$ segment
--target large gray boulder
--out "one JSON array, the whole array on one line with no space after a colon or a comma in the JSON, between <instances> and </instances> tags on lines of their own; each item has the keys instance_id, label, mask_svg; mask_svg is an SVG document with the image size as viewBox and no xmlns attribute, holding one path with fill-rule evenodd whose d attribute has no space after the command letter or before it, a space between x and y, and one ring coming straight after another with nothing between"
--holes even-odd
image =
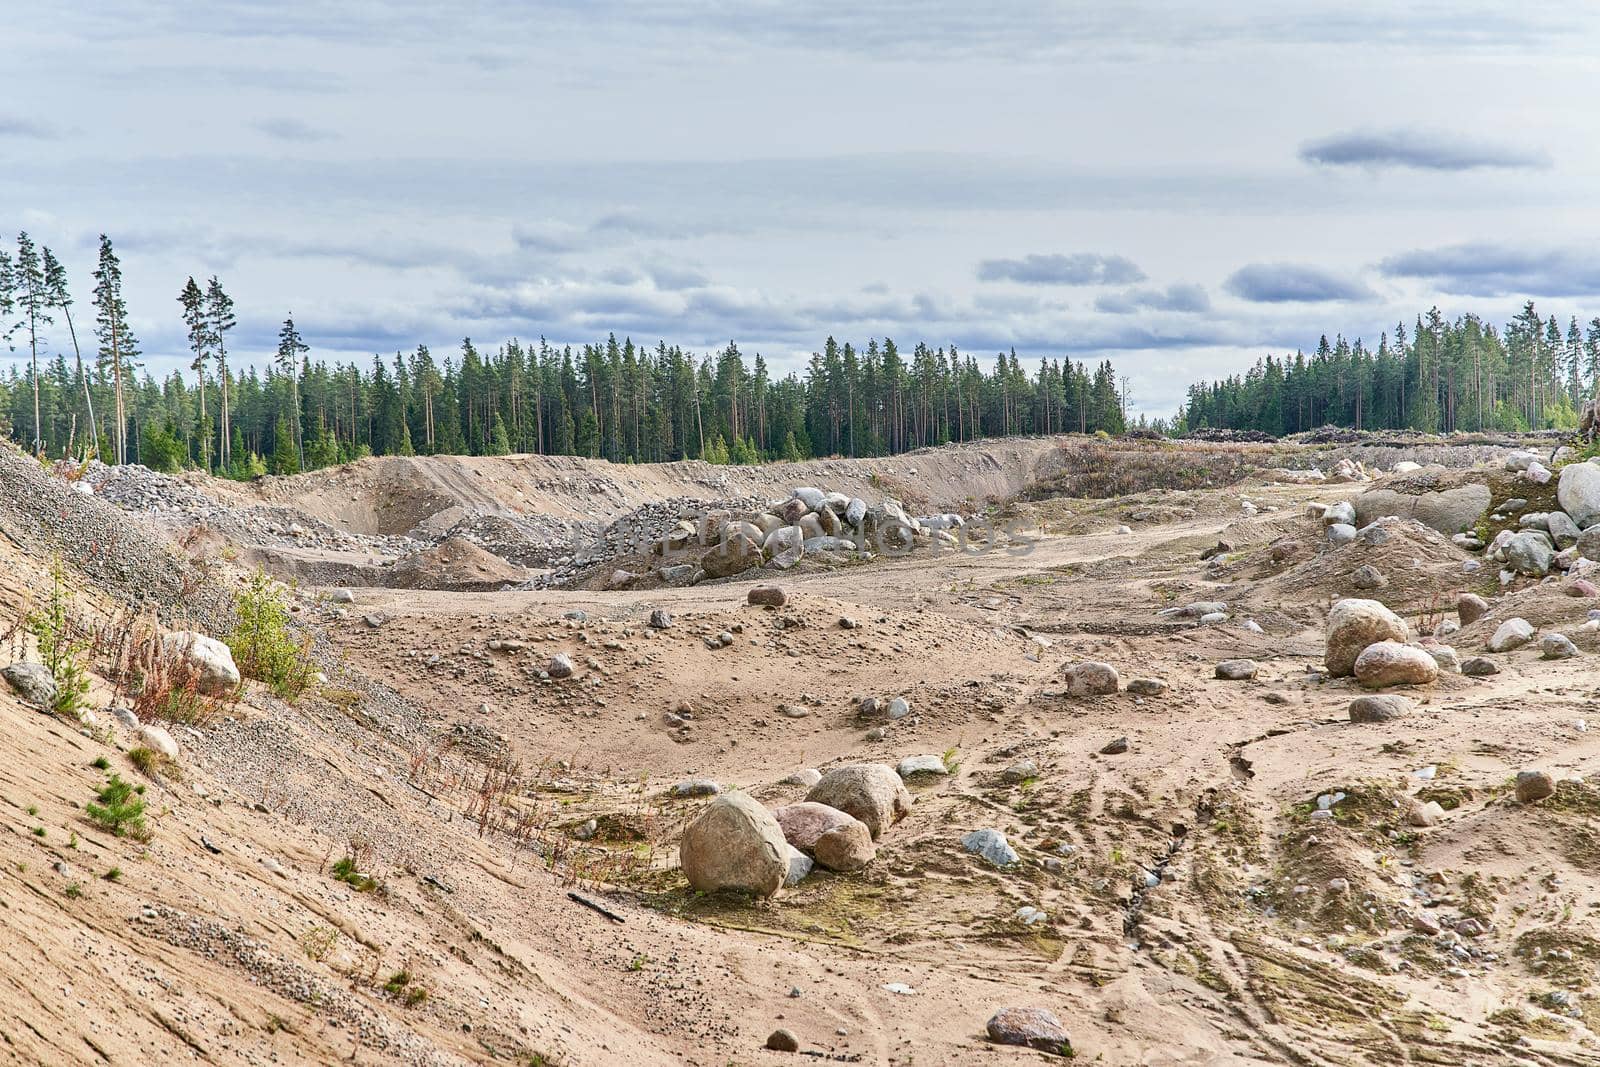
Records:
<instances>
[{"instance_id":1,"label":"large gray boulder","mask_svg":"<svg viewBox=\"0 0 1600 1067\"><path fill-rule=\"evenodd\" d=\"M910 794L896 771L885 764L846 764L827 772L819 783L808 792L805 801L829 806L854 817L865 825L874 841L908 813L912 802Z\"/></svg>"},{"instance_id":2,"label":"large gray boulder","mask_svg":"<svg viewBox=\"0 0 1600 1067\"><path fill-rule=\"evenodd\" d=\"M765 807L742 792L732 792L716 797L686 828L680 843L680 863L692 887L703 892L735 890L766 897L781 889L790 868L788 847L779 824Z\"/></svg>"},{"instance_id":3,"label":"large gray boulder","mask_svg":"<svg viewBox=\"0 0 1600 1067\"><path fill-rule=\"evenodd\" d=\"M1407 626L1401 618L1378 601L1353 598L1339 601L1332 608L1328 619L1325 649L1325 667L1332 677L1345 677L1353 674L1356 660L1367 647L1381 641L1406 642L1408 635Z\"/></svg>"},{"instance_id":4,"label":"large gray boulder","mask_svg":"<svg viewBox=\"0 0 1600 1067\"><path fill-rule=\"evenodd\" d=\"M1391 488L1372 488L1355 498L1355 509L1358 523L1365 525L1387 515L1416 520L1440 532L1451 535L1472 529L1490 506L1492 495L1488 485L1470 484L1450 489L1430 492L1408 492Z\"/></svg>"},{"instance_id":5,"label":"large gray boulder","mask_svg":"<svg viewBox=\"0 0 1600 1067\"><path fill-rule=\"evenodd\" d=\"M179 659L193 675L197 692L206 696L225 696L235 691L241 683L241 676L228 646L220 641L195 631L176 631L166 635L163 640L163 648L167 655Z\"/></svg>"},{"instance_id":6,"label":"large gray boulder","mask_svg":"<svg viewBox=\"0 0 1600 1067\"><path fill-rule=\"evenodd\" d=\"M41 664L26 662L14 662L0 670L0 675L23 701L43 710L52 710L57 696L57 685L50 670Z\"/></svg>"},{"instance_id":7,"label":"large gray boulder","mask_svg":"<svg viewBox=\"0 0 1600 1067\"><path fill-rule=\"evenodd\" d=\"M1518 573L1529 577L1541 577L1549 573L1555 553L1548 535L1541 531L1529 529L1515 534L1507 541L1503 549L1507 566Z\"/></svg>"},{"instance_id":8,"label":"large gray boulder","mask_svg":"<svg viewBox=\"0 0 1600 1067\"><path fill-rule=\"evenodd\" d=\"M1600 519L1600 466L1591 462L1571 463L1562 468L1558 483L1557 498L1563 511L1567 513L1580 528L1587 529Z\"/></svg>"},{"instance_id":9,"label":"large gray boulder","mask_svg":"<svg viewBox=\"0 0 1600 1067\"><path fill-rule=\"evenodd\" d=\"M1531 623L1520 617L1513 617L1502 623L1487 642L1488 651L1501 652L1509 651L1527 644L1533 637L1535 630Z\"/></svg>"}]
</instances>

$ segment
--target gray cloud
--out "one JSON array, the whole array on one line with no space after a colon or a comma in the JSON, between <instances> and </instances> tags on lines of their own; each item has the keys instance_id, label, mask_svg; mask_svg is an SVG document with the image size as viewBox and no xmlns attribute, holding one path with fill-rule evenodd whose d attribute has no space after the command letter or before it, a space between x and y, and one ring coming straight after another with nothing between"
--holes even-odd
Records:
<instances>
[{"instance_id":1,"label":"gray cloud","mask_svg":"<svg viewBox=\"0 0 1600 1067\"><path fill-rule=\"evenodd\" d=\"M1397 130L1393 131L1344 133L1308 143L1300 148L1299 156L1305 162L1325 166L1353 166L1371 168L1406 168L1437 171L1462 171L1486 168L1541 168L1550 166L1549 156L1542 152L1534 152L1455 135Z\"/></svg>"},{"instance_id":2,"label":"gray cloud","mask_svg":"<svg viewBox=\"0 0 1600 1067\"><path fill-rule=\"evenodd\" d=\"M39 140L58 140L62 135L58 128L35 121L16 116L0 115L0 139L9 138Z\"/></svg>"},{"instance_id":3,"label":"gray cloud","mask_svg":"<svg viewBox=\"0 0 1600 1067\"><path fill-rule=\"evenodd\" d=\"M1078 285L1135 283L1145 279L1145 274L1134 262L1122 256L1091 253L1069 254L1032 254L1019 259L991 259L982 261L977 268L977 277L981 282L1008 281L1036 285Z\"/></svg>"},{"instance_id":4,"label":"gray cloud","mask_svg":"<svg viewBox=\"0 0 1600 1067\"><path fill-rule=\"evenodd\" d=\"M1187 313L1202 313L1211 310L1210 298L1203 286L1189 284L1173 284L1163 289L1137 289L1101 295L1095 302L1096 310L1111 314L1131 314L1142 310L1165 311Z\"/></svg>"},{"instance_id":5,"label":"gray cloud","mask_svg":"<svg viewBox=\"0 0 1600 1067\"><path fill-rule=\"evenodd\" d=\"M1468 243L1428 250L1415 250L1385 258L1378 267L1387 276L1423 280L1448 293L1485 297L1513 295L1555 297L1600 295L1600 254L1583 248L1545 249L1487 243Z\"/></svg>"},{"instance_id":6,"label":"gray cloud","mask_svg":"<svg viewBox=\"0 0 1600 1067\"><path fill-rule=\"evenodd\" d=\"M298 118L290 117L272 117L254 121L250 124L260 132L277 140L292 142L305 143L334 140L337 135L329 131L315 127Z\"/></svg>"},{"instance_id":7,"label":"gray cloud","mask_svg":"<svg viewBox=\"0 0 1600 1067\"><path fill-rule=\"evenodd\" d=\"M1289 263L1254 263L1239 269L1226 280L1223 287L1242 300L1258 303L1358 301L1372 298L1375 294L1360 282L1315 266Z\"/></svg>"}]
</instances>

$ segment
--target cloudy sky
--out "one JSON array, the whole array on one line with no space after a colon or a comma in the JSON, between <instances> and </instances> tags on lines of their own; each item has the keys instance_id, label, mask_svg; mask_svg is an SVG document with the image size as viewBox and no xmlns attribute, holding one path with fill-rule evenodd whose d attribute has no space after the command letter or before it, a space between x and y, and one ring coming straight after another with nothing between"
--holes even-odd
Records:
<instances>
[{"instance_id":1,"label":"cloudy sky","mask_svg":"<svg viewBox=\"0 0 1600 1067\"><path fill-rule=\"evenodd\" d=\"M61 1L6 9L8 73L0 102L0 235L25 228L59 253L87 303L96 234L106 231L122 253L134 322L157 372L181 364L177 292L187 276L219 275L240 307L236 348L263 358L289 310L319 354L333 359L518 337L580 342L614 332L707 350L733 339L783 369L798 367L828 334L859 343L883 335L974 351L1111 359L1131 381L1135 409L1170 415L1190 380L1242 370L1262 353L1313 347L1322 332L1369 338L1431 305L1505 321L1528 296L1559 317L1600 315L1600 18L1585 4L1270 2L842 0L347 0Z\"/></svg>"}]
</instances>

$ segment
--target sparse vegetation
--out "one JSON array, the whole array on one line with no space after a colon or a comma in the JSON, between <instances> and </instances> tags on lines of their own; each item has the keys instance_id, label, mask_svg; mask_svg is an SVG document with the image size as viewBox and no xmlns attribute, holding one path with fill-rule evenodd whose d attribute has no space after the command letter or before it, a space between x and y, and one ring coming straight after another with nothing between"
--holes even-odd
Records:
<instances>
[{"instance_id":1,"label":"sparse vegetation","mask_svg":"<svg viewBox=\"0 0 1600 1067\"><path fill-rule=\"evenodd\" d=\"M118 837L128 837L138 840L147 840L149 835L145 820L144 786L132 786L118 775L112 774L106 785L98 791L96 801L85 804L84 812L89 818Z\"/></svg>"},{"instance_id":2,"label":"sparse vegetation","mask_svg":"<svg viewBox=\"0 0 1600 1067\"><path fill-rule=\"evenodd\" d=\"M56 691L52 711L59 716L76 720L85 708L85 697L90 687L87 666L89 641L71 615L64 564L59 555L52 557L49 568L50 590L46 604L28 616L27 631L34 637L41 661L54 678Z\"/></svg>"},{"instance_id":3,"label":"sparse vegetation","mask_svg":"<svg viewBox=\"0 0 1600 1067\"><path fill-rule=\"evenodd\" d=\"M280 698L293 703L310 684L315 670L308 656L310 640L296 638L289 625L289 615L275 582L259 569L251 576L243 593L237 597L235 607L238 623L226 639L242 675L264 682Z\"/></svg>"}]
</instances>

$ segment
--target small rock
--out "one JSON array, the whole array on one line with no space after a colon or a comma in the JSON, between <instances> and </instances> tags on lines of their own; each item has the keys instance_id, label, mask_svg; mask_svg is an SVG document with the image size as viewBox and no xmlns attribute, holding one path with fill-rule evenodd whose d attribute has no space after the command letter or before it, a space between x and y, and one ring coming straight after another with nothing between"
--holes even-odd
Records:
<instances>
[{"instance_id":1,"label":"small rock","mask_svg":"<svg viewBox=\"0 0 1600 1067\"><path fill-rule=\"evenodd\" d=\"M1121 683L1117 670L1106 662L1086 661L1069 665L1063 669L1068 695L1077 696L1110 695L1118 692Z\"/></svg>"},{"instance_id":2,"label":"small rock","mask_svg":"<svg viewBox=\"0 0 1600 1067\"><path fill-rule=\"evenodd\" d=\"M682 797L714 796L722 793L722 786L713 780L705 779L695 779L679 782L672 787L673 796Z\"/></svg>"},{"instance_id":3,"label":"small rock","mask_svg":"<svg viewBox=\"0 0 1600 1067\"><path fill-rule=\"evenodd\" d=\"M1113 740L1105 745L1099 750L1101 754L1108 755L1125 754L1129 749L1130 745L1128 737L1123 736Z\"/></svg>"},{"instance_id":4,"label":"small rock","mask_svg":"<svg viewBox=\"0 0 1600 1067\"><path fill-rule=\"evenodd\" d=\"M906 757L900 760L896 769L901 778L909 780L917 776L943 776L949 773L943 759L940 755L927 754Z\"/></svg>"},{"instance_id":5,"label":"small rock","mask_svg":"<svg viewBox=\"0 0 1600 1067\"><path fill-rule=\"evenodd\" d=\"M1412 701L1405 697L1396 695L1370 695L1357 698L1350 703L1348 712L1351 723L1375 723L1392 721L1410 714L1414 707Z\"/></svg>"},{"instance_id":6,"label":"small rock","mask_svg":"<svg viewBox=\"0 0 1600 1067\"><path fill-rule=\"evenodd\" d=\"M977 855L998 867L1008 867L1018 863L1020 858L1003 833L994 829L981 829L970 832L961 838L961 845L969 853Z\"/></svg>"},{"instance_id":7,"label":"small rock","mask_svg":"<svg viewBox=\"0 0 1600 1067\"><path fill-rule=\"evenodd\" d=\"M797 1038L790 1030L780 1028L772 1033L766 1040L765 1048L774 1051L792 1053L798 1052L801 1047Z\"/></svg>"},{"instance_id":8,"label":"small rock","mask_svg":"<svg viewBox=\"0 0 1600 1067\"><path fill-rule=\"evenodd\" d=\"M1491 610L1491 606L1483 597L1469 593L1463 593L1457 596L1456 609L1460 623L1464 626L1469 625L1485 615Z\"/></svg>"},{"instance_id":9,"label":"small rock","mask_svg":"<svg viewBox=\"0 0 1600 1067\"><path fill-rule=\"evenodd\" d=\"M754 606L761 606L775 608L783 607L787 602L787 594L783 588L772 585L762 585L751 588L747 594L747 604Z\"/></svg>"},{"instance_id":10,"label":"small rock","mask_svg":"<svg viewBox=\"0 0 1600 1067\"><path fill-rule=\"evenodd\" d=\"M996 1012L988 1021L986 1028L989 1038L999 1044L1027 1047L1035 1050L1063 1056L1072 1056L1070 1035L1052 1013L1046 1009L1029 1007L1007 1007Z\"/></svg>"},{"instance_id":11,"label":"small rock","mask_svg":"<svg viewBox=\"0 0 1600 1067\"><path fill-rule=\"evenodd\" d=\"M1129 680L1125 688L1129 694L1140 696L1154 696L1159 695L1167 691L1168 687L1164 681L1153 678L1135 678Z\"/></svg>"},{"instance_id":12,"label":"small rock","mask_svg":"<svg viewBox=\"0 0 1600 1067\"><path fill-rule=\"evenodd\" d=\"M1384 588L1389 584L1386 578L1376 567L1370 565L1362 565L1351 573L1351 583L1356 589L1369 590Z\"/></svg>"},{"instance_id":13,"label":"small rock","mask_svg":"<svg viewBox=\"0 0 1600 1067\"><path fill-rule=\"evenodd\" d=\"M652 629L667 629L673 625L672 615L666 609L655 609L650 614L648 624Z\"/></svg>"},{"instance_id":14,"label":"small rock","mask_svg":"<svg viewBox=\"0 0 1600 1067\"><path fill-rule=\"evenodd\" d=\"M1571 640L1561 633L1551 633L1544 636L1540 641L1541 659L1552 660L1573 658L1579 655L1579 650Z\"/></svg>"},{"instance_id":15,"label":"small rock","mask_svg":"<svg viewBox=\"0 0 1600 1067\"><path fill-rule=\"evenodd\" d=\"M1552 775L1543 770L1525 770L1518 773L1515 780L1515 793L1517 800L1525 804L1535 802L1553 795L1556 791L1556 784Z\"/></svg>"},{"instance_id":16,"label":"small rock","mask_svg":"<svg viewBox=\"0 0 1600 1067\"><path fill-rule=\"evenodd\" d=\"M0 674L22 700L42 710L48 711L53 708L57 697L57 687L51 672L42 664L23 662L14 662L0 670Z\"/></svg>"},{"instance_id":17,"label":"small rock","mask_svg":"<svg viewBox=\"0 0 1600 1067\"><path fill-rule=\"evenodd\" d=\"M1219 679L1236 681L1254 679L1258 672L1259 666L1254 660L1246 659L1236 659L1219 662L1215 667L1215 677Z\"/></svg>"},{"instance_id":18,"label":"small rock","mask_svg":"<svg viewBox=\"0 0 1600 1067\"><path fill-rule=\"evenodd\" d=\"M1492 652L1503 652L1513 650L1526 644L1532 639L1535 629L1530 623L1518 616L1504 621L1496 630L1487 643L1488 650Z\"/></svg>"},{"instance_id":19,"label":"small rock","mask_svg":"<svg viewBox=\"0 0 1600 1067\"><path fill-rule=\"evenodd\" d=\"M550 659L545 669L545 673L552 679L565 679L571 677L575 671L575 666L570 656L565 653L558 653Z\"/></svg>"},{"instance_id":20,"label":"small rock","mask_svg":"<svg viewBox=\"0 0 1600 1067\"><path fill-rule=\"evenodd\" d=\"M1461 674L1472 677L1484 677L1499 673L1499 666L1493 661L1483 657L1472 657L1463 662L1461 666Z\"/></svg>"}]
</instances>

